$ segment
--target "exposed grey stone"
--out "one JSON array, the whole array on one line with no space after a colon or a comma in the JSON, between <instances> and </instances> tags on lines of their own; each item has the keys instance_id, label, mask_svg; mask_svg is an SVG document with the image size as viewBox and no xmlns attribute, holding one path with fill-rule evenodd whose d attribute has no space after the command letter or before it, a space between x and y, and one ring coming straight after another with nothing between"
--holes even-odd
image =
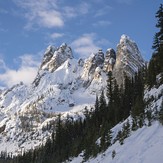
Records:
<instances>
[{"instance_id":1,"label":"exposed grey stone","mask_svg":"<svg viewBox=\"0 0 163 163\"><path fill-rule=\"evenodd\" d=\"M120 42L117 46L117 50L116 54L117 54L116 62L114 66L113 73L113 75L116 79L119 85L123 84L124 80L124 75L126 75L131 78L134 76L137 71L145 65L145 61L144 61L138 48L136 43L129 38L128 36L124 35L122 35L120 41Z\"/></svg>"},{"instance_id":2,"label":"exposed grey stone","mask_svg":"<svg viewBox=\"0 0 163 163\"><path fill-rule=\"evenodd\" d=\"M40 70L46 70L52 72L54 71L69 58L73 58L72 51L70 47L65 43L64 43L58 48L54 48L53 46L49 46L46 51L44 55L44 57L42 63L40 67Z\"/></svg>"},{"instance_id":3,"label":"exposed grey stone","mask_svg":"<svg viewBox=\"0 0 163 163\"><path fill-rule=\"evenodd\" d=\"M116 61L116 54L114 50L115 49L109 48L111 49L107 49L104 62L103 70L106 72L112 71L115 63Z\"/></svg>"}]
</instances>

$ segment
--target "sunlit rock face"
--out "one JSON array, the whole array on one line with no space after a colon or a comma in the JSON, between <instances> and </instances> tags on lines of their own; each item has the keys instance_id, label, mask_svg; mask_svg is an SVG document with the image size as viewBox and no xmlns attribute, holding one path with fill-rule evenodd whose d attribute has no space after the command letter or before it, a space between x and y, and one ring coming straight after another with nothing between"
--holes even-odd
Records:
<instances>
[{"instance_id":1,"label":"sunlit rock face","mask_svg":"<svg viewBox=\"0 0 163 163\"><path fill-rule=\"evenodd\" d=\"M104 54L101 49L96 53L92 53L89 58L85 60L83 67L83 73L81 77L83 80L88 82L92 80L93 79L96 68L98 67L102 68L103 67L104 59Z\"/></svg>"},{"instance_id":2,"label":"sunlit rock face","mask_svg":"<svg viewBox=\"0 0 163 163\"><path fill-rule=\"evenodd\" d=\"M145 65L145 61L143 59L136 43L129 38L128 36L124 35L122 35L119 43L117 46L116 57L116 61L113 70L113 74L115 78L116 78L119 85L123 84L124 80L124 75L126 75L129 77L133 77L137 71Z\"/></svg>"},{"instance_id":3,"label":"sunlit rock face","mask_svg":"<svg viewBox=\"0 0 163 163\"><path fill-rule=\"evenodd\" d=\"M104 62L103 70L106 72L112 71L114 67L116 60L116 54L114 50L115 49L110 48L108 49L107 49Z\"/></svg>"},{"instance_id":4,"label":"sunlit rock face","mask_svg":"<svg viewBox=\"0 0 163 163\"><path fill-rule=\"evenodd\" d=\"M49 46L45 52L44 57L42 63L40 67L40 70L46 70L52 72L53 72L60 66L69 58L73 58L72 51L70 47L68 46L66 46L68 45L64 43L58 48L53 47L55 46Z\"/></svg>"}]
</instances>

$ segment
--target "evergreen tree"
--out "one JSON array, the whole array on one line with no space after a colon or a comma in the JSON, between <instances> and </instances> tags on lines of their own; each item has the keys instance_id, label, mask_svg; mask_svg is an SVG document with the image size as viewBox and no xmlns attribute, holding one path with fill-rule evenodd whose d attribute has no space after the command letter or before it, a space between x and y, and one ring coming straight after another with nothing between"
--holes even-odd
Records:
<instances>
[{"instance_id":1,"label":"evergreen tree","mask_svg":"<svg viewBox=\"0 0 163 163\"><path fill-rule=\"evenodd\" d=\"M109 121L105 121L105 124L104 122L101 130L101 135L100 133L101 137L101 150L104 151L111 145L112 133L111 129L109 128L111 127L109 123L107 122Z\"/></svg>"},{"instance_id":2,"label":"evergreen tree","mask_svg":"<svg viewBox=\"0 0 163 163\"><path fill-rule=\"evenodd\" d=\"M160 45L158 35L158 34L157 32L154 36L154 39L152 49L154 49L155 50L153 55L158 53L160 49Z\"/></svg>"},{"instance_id":3,"label":"evergreen tree","mask_svg":"<svg viewBox=\"0 0 163 163\"><path fill-rule=\"evenodd\" d=\"M146 112L146 117L148 121L148 126L151 126L152 122L152 110L149 110L149 108Z\"/></svg>"},{"instance_id":4,"label":"evergreen tree","mask_svg":"<svg viewBox=\"0 0 163 163\"><path fill-rule=\"evenodd\" d=\"M157 74L155 61L154 57L150 60L147 72L147 84L151 87L156 84L156 76Z\"/></svg>"},{"instance_id":5,"label":"evergreen tree","mask_svg":"<svg viewBox=\"0 0 163 163\"><path fill-rule=\"evenodd\" d=\"M136 100L133 107L131 111L131 114L133 118L139 117L140 115L144 114L144 104L143 97L141 97L137 96Z\"/></svg>"},{"instance_id":6,"label":"evergreen tree","mask_svg":"<svg viewBox=\"0 0 163 163\"><path fill-rule=\"evenodd\" d=\"M114 149L112 152L112 158L113 160L116 155L116 151Z\"/></svg>"},{"instance_id":7,"label":"evergreen tree","mask_svg":"<svg viewBox=\"0 0 163 163\"><path fill-rule=\"evenodd\" d=\"M118 130L117 138L115 139L119 140L120 145L123 145L124 143L124 139L121 129L119 132Z\"/></svg>"},{"instance_id":8,"label":"evergreen tree","mask_svg":"<svg viewBox=\"0 0 163 163\"><path fill-rule=\"evenodd\" d=\"M162 125L163 125L163 102L162 100L161 107L159 113L159 120Z\"/></svg>"},{"instance_id":9,"label":"evergreen tree","mask_svg":"<svg viewBox=\"0 0 163 163\"><path fill-rule=\"evenodd\" d=\"M131 109L133 101L133 96L132 96L134 91L133 90L133 86L131 78L130 80L125 74L124 89L124 90L122 98L122 105L123 115L123 119L126 119L130 114Z\"/></svg>"},{"instance_id":10,"label":"evergreen tree","mask_svg":"<svg viewBox=\"0 0 163 163\"><path fill-rule=\"evenodd\" d=\"M115 124L122 120L122 111L121 107L122 103L121 99L122 97L121 98L121 93L118 85L116 79L114 79L113 82L113 99L112 106L114 110L114 122Z\"/></svg>"},{"instance_id":11,"label":"evergreen tree","mask_svg":"<svg viewBox=\"0 0 163 163\"><path fill-rule=\"evenodd\" d=\"M110 122L112 126L119 122L121 119L122 121L122 110L123 110L121 106L122 104L122 102L120 90L116 80L112 75L112 72L110 72L108 73L107 88L107 95L106 93L109 102L108 103L107 118Z\"/></svg>"},{"instance_id":12,"label":"evergreen tree","mask_svg":"<svg viewBox=\"0 0 163 163\"><path fill-rule=\"evenodd\" d=\"M124 139L128 137L129 137L130 133L130 124L128 119L127 122L123 125L122 130L123 137Z\"/></svg>"},{"instance_id":13,"label":"evergreen tree","mask_svg":"<svg viewBox=\"0 0 163 163\"><path fill-rule=\"evenodd\" d=\"M163 42L163 4L160 4L159 10L156 13L156 17L158 21L157 22L156 27L158 28L158 32L155 35L153 46L153 49L156 51L154 51L155 53L158 57L157 56L158 60L158 65L160 69L159 71L158 69L158 73L161 73L159 72L163 71L163 50L162 52L163 48L162 50Z\"/></svg>"},{"instance_id":14,"label":"evergreen tree","mask_svg":"<svg viewBox=\"0 0 163 163\"><path fill-rule=\"evenodd\" d=\"M105 112L106 108L106 102L104 94L104 91L102 90L99 100L99 106L101 111L104 112Z\"/></svg>"},{"instance_id":15,"label":"evergreen tree","mask_svg":"<svg viewBox=\"0 0 163 163\"><path fill-rule=\"evenodd\" d=\"M133 117L135 118L132 118L132 128L131 126L132 131L136 131L138 128L137 117Z\"/></svg>"},{"instance_id":16,"label":"evergreen tree","mask_svg":"<svg viewBox=\"0 0 163 163\"><path fill-rule=\"evenodd\" d=\"M150 86L151 88L155 83L156 85L156 75L157 75L162 72L163 72L163 63L162 65L163 61L163 4L160 4L159 10L157 11L155 16L157 20L156 27L158 30L159 31L155 34L152 49L153 47L154 51L151 59L149 63L148 74L148 78L147 82Z\"/></svg>"},{"instance_id":17,"label":"evergreen tree","mask_svg":"<svg viewBox=\"0 0 163 163\"><path fill-rule=\"evenodd\" d=\"M156 27L160 30L157 32L159 42L161 42L163 39L163 4L160 4L159 10L156 12L156 17L158 20L157 25L156 23Z\"/></svg>"},{"instance_id":18,"label":"evergreen tree","mask_svg":"<svg viewBox=\"0 0 163 163\"><path fill-rule=\"evenodd\" d=\"M99 111L99 100L97 95L96 95L95 108L95 113L97 113L98 115Z\"/></svg>"},{"instance_id":19,"label":"evergreen tree","mask_svg":"<svg viewBox=\"0 0 163 163\"><path fill-rule=\"evenodd\" d=\"M112 75L112 74L111 70L110 72L108 72L107 86L107 94L106 94L108 98L109 102L109 104L112 104L113 100L113 79L114 79Z\"/></svg>"}]
</instances>

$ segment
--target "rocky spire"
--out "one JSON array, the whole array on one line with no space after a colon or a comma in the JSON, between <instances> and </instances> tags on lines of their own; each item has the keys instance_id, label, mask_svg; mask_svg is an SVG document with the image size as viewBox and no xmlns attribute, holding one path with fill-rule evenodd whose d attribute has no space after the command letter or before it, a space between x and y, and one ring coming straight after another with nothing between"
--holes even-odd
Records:
<instances>
[{"instance_id":1,"label":"rocky spire","mask_svg":"<svg viewBox=\"0 0 163 163\"><path fill-rule=\"evenodd\" d=\"M108 49L107 49L104 62L103 69L105 72L108 72L113 70L114 65L116 61L116 54L114 50L115 49L110 48Z\"/></svg>"},{"instance_id":2,"label":"rocky spire","mask_svg":"<svg viewBox=\"0 0 163 163\"><path fill-rule=\"evenodd\" d=\"M72 51L70 47L65 43L64 43L58 48L53 47L55 46L49 46L45 52L41 66L40 65L40 70L46 70L52 72L53 72L60 66L68 59L71 58L69 59L73 58Z\"/></svg>"},{"instance_id":3,"label":"rocky spire","mask_svg":"<svg viewBox=\"0 0 163 163\"><path fill-rule=\"evenodd\" d=\"M118 84L122 84L124 79L124 74L125 74L129 77L130 77L134 76L135 72L136 72L141 68L144 66L145 62L142 57L140 52L136 43L130 39L127 35L122 35L119 44L118 43L117 48L116 57L117 55L115 66L114 64L113 74L117 80Z\"/></svg>"},{"instance_id":4,"label":"rocky spire","mask_svg":"<svg viewBox=\"0 0 163 163\"><path fill-rule=\"evenodd\" d=\"M103 67L104 59L104 54L100 48L99 51L96 53L92 53L89 58L85 60L83 67L83 71L82 78L87 81L93 80L91 79L93 78L96 68L98 67L102 68Z\"/></svg>"}]
</instances>

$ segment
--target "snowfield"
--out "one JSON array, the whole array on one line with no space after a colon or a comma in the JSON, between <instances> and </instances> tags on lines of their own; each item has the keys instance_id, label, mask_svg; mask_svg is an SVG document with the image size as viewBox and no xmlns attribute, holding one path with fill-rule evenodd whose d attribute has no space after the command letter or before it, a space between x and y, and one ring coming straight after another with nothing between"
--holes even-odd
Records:
<instances>
[{"instance_id":1,"label":"snowfield","mask_svg":"<svg viewBox=\"0 0 163 163\"><path fill-rule=\"evenodd\" d=\"M118 141L110 147L105 151L105 153L100 154L95 158L93 158L86 162L87 163L162 163L163 161L163 155L162 157L163 149L163 127L159 122L155 122L149 127L145 126L132 133L131 136L126 139L125 140L123 145L120 145ZM70 162L72 163L81 163L82 161L82 157L80 156L76 158L75 158ZM116 153L116 154L114 158L112 158L112 153L114 149Z\"/></svg>"}]
</instances>

